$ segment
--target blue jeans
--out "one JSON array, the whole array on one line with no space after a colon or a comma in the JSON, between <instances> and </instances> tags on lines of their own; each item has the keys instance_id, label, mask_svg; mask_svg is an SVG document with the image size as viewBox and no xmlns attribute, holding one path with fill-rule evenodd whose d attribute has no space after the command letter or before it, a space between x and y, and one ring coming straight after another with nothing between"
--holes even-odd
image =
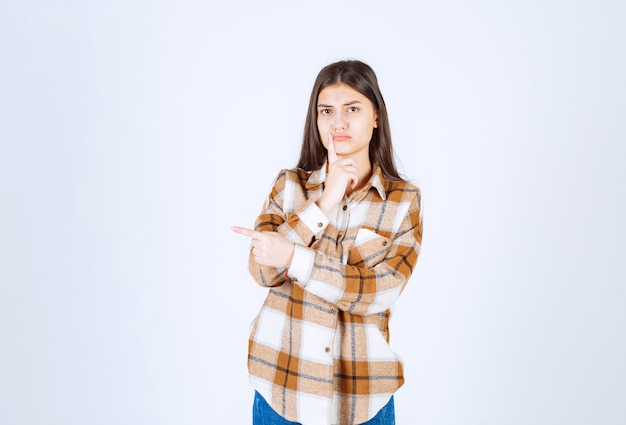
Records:
<instances>
[{"instance_id":1,"label":"blue jeans","mask_svg":"<svg viewBox=\"0 0 626 425\"><path fill-rule=\"evenodd\" d=\"M253 407L253 425L300 425L299 423L288 421L275 412L271 407L259 393L255 391L255 397ZM390 401L380 410L376 416L362 425L395 425L395 414L393 397L391 397Z\"/></svg>"}]
</instances>

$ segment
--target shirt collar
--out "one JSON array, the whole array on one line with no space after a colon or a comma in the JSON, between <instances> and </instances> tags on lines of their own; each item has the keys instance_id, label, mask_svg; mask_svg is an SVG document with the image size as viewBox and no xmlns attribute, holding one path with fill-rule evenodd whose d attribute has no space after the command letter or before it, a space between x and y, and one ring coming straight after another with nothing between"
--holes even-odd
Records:
<instances>
[{"instance_id":1,"label":"shirt collar","mask_svg":"<svg viewBox=\"0 0 626 425\"><path fill-rule=\"evenodd\" d=\"M383 175L380 166L375 164L372 174L368 182L361 190L369 191L372 188L376 189L382 199L385 200L386 196L385 186L386 180ZM312 171L307 181L306 186L310 188L311 187L318 186L325 182L326 174L326 164L319 169Z\"/></svg>"}]
</instances>

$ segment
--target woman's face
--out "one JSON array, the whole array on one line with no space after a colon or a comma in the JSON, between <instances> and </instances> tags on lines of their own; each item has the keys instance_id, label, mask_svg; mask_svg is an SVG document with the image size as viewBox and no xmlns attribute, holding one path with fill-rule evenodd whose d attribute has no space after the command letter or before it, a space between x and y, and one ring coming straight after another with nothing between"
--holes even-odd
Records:
<instances>
[{"instance_id":1,"label":"woman's face","mask_svg":"<svg viewBox=\"0 0 626 425\"><path fill-rule=\"evenodd\" d=\"M369 159L369 144L371 140L374 128L378 126L378 114L370 100L366 97L346 84L341 83L334 85L328 86L319 93L317 105L317 126L324 146L328 148L329 136L333 138L335 149L338 156Z\"/></svg>"}]
</instances>

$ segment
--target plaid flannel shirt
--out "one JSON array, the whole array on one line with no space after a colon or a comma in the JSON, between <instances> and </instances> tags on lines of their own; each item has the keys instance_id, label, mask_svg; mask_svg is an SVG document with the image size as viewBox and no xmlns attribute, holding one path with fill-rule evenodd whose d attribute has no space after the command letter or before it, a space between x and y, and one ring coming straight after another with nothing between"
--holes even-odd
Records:
<instances>
[{"instance_id":1,"label":"plaid flannel shirt","mask_svg":"<svg viewBox=\"0 0 626 425\"><path fill-rule=\"evenodd\" d=\"M253 322L249 342L248 366L252 385L282 417L306 425L361 424L375 416L404 381L401 359L389 348L388 324L392 306L405 286L416 264L421 245L422 233L421 195L417 187L405 181L388 181L377 165L367 185L344 198L327 217L315 203L323 191L327 168L309 172L300 169L282 170L277 177L262 211L255 223L255 231L277 231L296 244L293 259L288 270L257 265L250 255L250 273L259 284L270 289L263 306Z\"/></svg>"}]
</instances>

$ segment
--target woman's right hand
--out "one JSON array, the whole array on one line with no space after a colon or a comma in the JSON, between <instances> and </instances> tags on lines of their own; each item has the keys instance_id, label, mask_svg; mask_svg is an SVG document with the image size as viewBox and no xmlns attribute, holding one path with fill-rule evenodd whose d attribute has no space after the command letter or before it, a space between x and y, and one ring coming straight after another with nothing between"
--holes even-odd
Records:
<instances>
[{"instance_id":1,"label":"woman's right hand","mask_svg":"<svg viewBox=\"0 0 626 425\"><path fill-rule=\"evenodd\" d=\"M328 134L328 172L326 178L324 191L317 202L318 207L328 216L334 207L340 203L347 191L355 188L358 181L358 173L355 161L351 158L347 158L339 159L336 153L332 134Z\"/></svg>"}]
</instances>

